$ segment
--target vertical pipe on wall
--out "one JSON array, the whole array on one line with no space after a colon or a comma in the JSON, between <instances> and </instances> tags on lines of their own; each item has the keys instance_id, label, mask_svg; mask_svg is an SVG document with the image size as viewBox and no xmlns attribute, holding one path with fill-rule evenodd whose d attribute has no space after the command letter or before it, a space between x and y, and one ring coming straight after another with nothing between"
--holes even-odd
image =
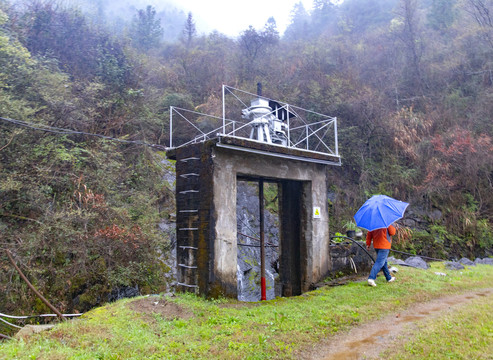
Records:
<instances>
[{"instance_id":1,"label":"vertical pipe on wall","mask_svg":"<svg viewBox=\"0 0 493 360\"><path fill-rule=\"evenodd\" d=\"M260 219L260 243L261 279L261 301L266 301L266 290L265 267L265 258L264 225L264 184L263 179L259 179L259 209L260 215L259 213Z\"/></svg>"}]
</instances>

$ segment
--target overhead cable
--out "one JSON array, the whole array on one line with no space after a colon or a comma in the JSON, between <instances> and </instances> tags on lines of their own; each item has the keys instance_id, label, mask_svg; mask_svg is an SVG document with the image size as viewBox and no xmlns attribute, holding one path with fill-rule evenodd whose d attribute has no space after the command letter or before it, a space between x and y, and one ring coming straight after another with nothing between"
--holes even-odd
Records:
<instances>
[{"instance_id":1,"label":"overhead cable","mask_svg":"<svg viewBox=\"0 0 493 360\"><path fill-rule=\"evenodd\" d=\"M54 314L42 314L38 315L18 316L9 315L1 313L0 313L0 317L2 317L14 319L25 319L41 317L55 317L58 315ZM83 315L82 313L79 313L75 314L61 314L65 317L77 317Z\"/></svg>"},{"instance_id":2,"label":"overhead cable","mask_svg":"<svg viewBox=\"0 0 493 360\"><path fill-rule=\"evenodd\" d=\"M146 146L154 148L161 150L167 150L167 147L162 145L149 143L139 140L126 140L103 135L73 130L64 128L54 127L42 124L36 124L18 120L2 117L0 117L0 121L1 120L14 124L28 128L36 130L54 133L93 136L101 138L108 140L134 144Z\"/></svg>"},{"instance_id":3,"label":"overhead cable","mask_svg":"<svg viewBox=\"0 0 493 360\"><path fill-rule=\"evenodd\" d=\"M15 328L21 329L22 327L19 326L11 323L1 318L0 317L0 321L7 324L8 325Z\"/></svg>"}]
</instances>

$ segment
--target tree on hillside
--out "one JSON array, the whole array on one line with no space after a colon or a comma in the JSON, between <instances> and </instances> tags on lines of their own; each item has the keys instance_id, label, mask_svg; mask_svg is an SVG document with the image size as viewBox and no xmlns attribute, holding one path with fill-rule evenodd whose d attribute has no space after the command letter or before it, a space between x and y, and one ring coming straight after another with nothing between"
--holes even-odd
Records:
<instances>
[{"instance_id":1,"label":"tree on hillside","mask_svg":"<svg viewBox=\"0 0 493 360\"><path fill-rule=\"evenodd\" d=\"M274 45L278 43L280 38L279 33L277 29L277 24L274 17L269 17L261 33L261 37L263 38L263 43L266 45Z\"/></svg>"},{"instance_id":2,"label":"tree on hillside","mask_svg":"<svg viewBox=\"0 0 493 360\"><path fill-rule=\"evenodd\" d=\"M311 19L302 2L296 3L291 11L290 16L290 23L284 33L283 39L290 41L298 40L302 39L306 37L308 33Z\"/></svg>"},{"instance_id":3,"label":"tree on hillside","mask_svg":"<svg viewBox=\"0 0 493 360\"><path fill-rule=\"evenodd\" d=\"M418 0L400 0L400 4L396 11L397 16L393 21L391 28L403 45L403 56L404 69L403 67L404 92L409 96L415 96L423 94L423 80L421 68L421 60L423 52L423 40L419 29L420 21L418 11Z\"/></svg>"},{"instance_id":4,"label":"tree on hillside","mask_svg":"<svg viewBox=\"0 0 493 360\"><path fill-rule=\"evenodd\" d=\"M24 30L24 34L22 38L26 46L33 55L55 57L65 69L78 78L89 75L93 75L98 55L98 47L97 42L99 35L99 31L91 26L81 12L76 9L64 8L53 2L45 2L38 0L34 0L28 3L26 10L19 20Z\"/></svg>"},{"instance_id":5,"label":"tree on hillside","mask_svg":"<svg viewBox=\"0 0 493 360\"><path fill-rule=\"evenodd\" d=\"M482 36L493 50L493 0L466 0L464 6L465 4L465 11L469 13L474 19L477 23L480 28Z\"/></svg>"},{"instance_id":6,"label":"tree on hillside","mask_svg":"<svg viewBox=\"0 0 493 360\"><path fill-rule=\"evenodd\" d=\"M156 10L150 5L148 5L145 10L143 9L138 10L132 22L131 31L130 35L136 48L146 51L150 50L150 49L159 45L163 32L160 19L156 18Z\"/></svg>"},{"instance_id":7,"label":"tree on hillside","mask_svg":"<svg viewBox=\"0 0 493 360\"><path fill-rule=\"evenodd\" d=\"M339 28L343 27L345 31L349 31L360 34L370 29L374 29L380 26L385 26L392 18L392 11L396 5L398 0L346 0L341 4L339 6Z\"/></svg>"},{"instance_id":8,"label":"tree on hillside","mask_svg":"<svg viewBox=\"0 0 493 360\"><path fill-rule=\"evenodd\" d=\"M56 59L59 67L76 79L89 79L94 80L97 76L103 83L114 86L113 90L118 89L129 79L127 58L123 52L123 46L121 41L112 36L102 28L93 24L79 10L68 8L64 8L52 2L42 2L38 0L33 0L28 5L23 13L19 15L18 26L23 27L23 36L19 37L26 47L35 56Z\"/></svg>"},{"instance_id":9,"label":"tree on hillside","mask_svg":"<svg viewBox=\"0 0 493 360\"><path fill-rule=\"evenodd\" d=\"M192 43L193 39L196 35L197 31L196 30L195 22L194 20L191 12L189 12L183 29L182 34L183 35L182 40L188 48Z\"/></svg>"},{"instance_id":10,"label":"tree on hillside","mask_svg":"<svg viewBox=\"0 0 493 360\"><path fill-rule=\"evenodd\" d=\"M262 52L264 45L261 34L258 33L253 26L249 26L247 30L243 31L239 39L240 57L241 55L240 63L242 64L241 75L242 80L251 80L255 78L256 74L255 75L256 62Z\"/></svg>"},{"instance_id":11,"label":"tree on hillside","mask_svg":"<svg viewBox=\"0 0 493 360\"><path fill-rule=\"evenodd\" d=\"M456 0L432 0L431 5L430 11L427 17L429 25L436 30L445 30L451 26L455 19L455 10Z\"/></svg>"},{"instance_id":12,"label":"tree on hillside","mask_svg":"<svg viewBox=\"0 0 493 360\"><path fill-rule=\"evenodd\" d=\"M338 18L337 14L338 8L331 0L313 0L313 9L311 15L312 19L311 26L311 34L314 36L319 36L325 33L330 34L334 34L336 30L337 26Z\"/></svg>"},{"instance_id":13,"label":"tree on hillside","mask_svg":"<svg viewBox=\"0 0 493 360\"><path fill-rule=\"evenodd\" d=\"M255 77L268 72L268 68L266 66L271 58L270 54L272 49L278 45L279 41L279 34L277 30L277 26L274 18L270 17L267 21L262 31L257 31L252 25L246 30L242 32L238 41L240 61L239 60L240 68L240 78L245 81L250 81L256 78Z\"/></svg>"}]
</instances>

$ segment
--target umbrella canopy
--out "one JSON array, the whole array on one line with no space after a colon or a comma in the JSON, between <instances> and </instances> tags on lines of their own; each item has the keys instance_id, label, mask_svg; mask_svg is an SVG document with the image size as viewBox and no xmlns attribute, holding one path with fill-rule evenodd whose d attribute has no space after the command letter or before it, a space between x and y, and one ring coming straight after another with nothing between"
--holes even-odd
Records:
<instances>
[{"instance_id":1,"label":"umbrella canopy","mask_svg":"<svg viewBox=\"0 0 493 360\"><path fill-rule=\"evenodd\" d=\"M370 231L381 228L386 228L394 222L402 218L406 209L409 204L392 198L385 195L374 195L364 203L354 216L357 226L366 229Z\"/></svg>"}]
</instances>

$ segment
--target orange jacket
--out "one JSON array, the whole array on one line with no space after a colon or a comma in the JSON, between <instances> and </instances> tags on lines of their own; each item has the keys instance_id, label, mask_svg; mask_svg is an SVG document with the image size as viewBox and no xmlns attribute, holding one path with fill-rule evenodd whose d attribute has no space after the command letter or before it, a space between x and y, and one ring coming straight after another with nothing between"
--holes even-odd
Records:
<instances>
[{"instance_id":1,"label":"orange jacket","mask_svg":"<svg viewBox=\"0 0 493 360\"><path fill-rule=\"evenodd\" d=\"M395 235L396 230L394 226L390 225L386 230L386 228L378 229L368 232L366 238L366 243L368 247L371 245L373 239L374 249L391 249L391 236ZM387 238L387 230L389 236Z\"/></svg>"}]
</instances>

